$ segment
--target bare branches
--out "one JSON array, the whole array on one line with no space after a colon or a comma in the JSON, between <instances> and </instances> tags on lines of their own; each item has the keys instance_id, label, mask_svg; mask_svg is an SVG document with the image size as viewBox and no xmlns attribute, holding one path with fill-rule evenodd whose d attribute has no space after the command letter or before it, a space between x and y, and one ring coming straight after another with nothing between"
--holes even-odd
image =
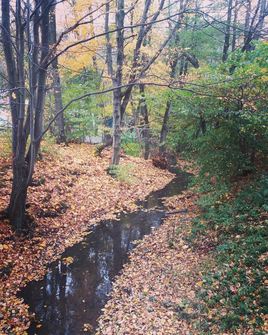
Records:
<instances>
[{"instance_id":1,"label":"bare branches","mask_svg":"<svg viewBox=\"0 0 268 335\"><path fill-rule=\"evenodd\" d=\"M56 54L51 58L50 58L48 62L43 65L45 66L49 66L55 58L59 57L60 56L72 48L73 48L78 45L89 42L96 39L103 37L106 37L106 33L107 34L117 33L120 30L126 30L138 28L143 26L154 25L158 23L164 22L168 20L176 17L182 14L180 11L176 13L157 20L152 23L152 22L147 23L147 22L143 23L139 23L132 25L125 25L124 27L112 29L107 31L102 32L81 40L74 42L67 46ZM187 10L183 11L183 13L187 13L186 12L190 13L193 11Z\"/></svg>"},{"instance_id":2,"label":"bare branches","mask_svg":"<svg viewBox=\"0 0 268 335\"><path fill-rule=\"evenodd\" d=\"M57 57L53 57L52 61L50 58L56 52L57 48L60 44L65 36L79 27L79 26L87 24L93 23L95 19L93 19L93 18L88 21L84 21L86 18L91 17L103 7L106 5L104 3L103 3L95 9L91 11L90 11L77 20L74 24L61 33L57 41L56 40L48 55L47 59L50 60L48 64L49 66L55 58L58 58L59 54ZM107 0L106 6L107 5L109 5L109 3L113 0ZM67 48L66 52L68 50ZM94 35L93 38L94 40Z\"/></svg>"}]
</instances>

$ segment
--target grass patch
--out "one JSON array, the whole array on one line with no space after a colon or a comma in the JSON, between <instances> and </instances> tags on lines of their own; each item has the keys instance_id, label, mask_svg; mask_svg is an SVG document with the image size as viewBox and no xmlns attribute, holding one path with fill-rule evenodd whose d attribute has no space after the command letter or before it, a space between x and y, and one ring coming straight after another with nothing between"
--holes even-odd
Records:
<instances>
[{"instance_id":1,"label":"grass patch","mask_svg":"<svg viewBox=\"0 0 268 335\"><path fill-rule=\"evenodd\" d=\"M133 173L134 168L132 164L128 164L124 165L111 165L107 170L107 171L110 175L118 180L118 181L129 184L133 184L136 182L136 178Z\"/></svg>"}]
</instances>

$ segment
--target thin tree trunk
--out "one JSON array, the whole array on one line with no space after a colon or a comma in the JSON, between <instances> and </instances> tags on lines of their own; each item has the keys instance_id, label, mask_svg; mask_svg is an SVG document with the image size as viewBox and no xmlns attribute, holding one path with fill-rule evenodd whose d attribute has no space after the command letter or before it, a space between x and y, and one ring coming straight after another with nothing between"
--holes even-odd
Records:
<instances>
[{"instance_id":1,"label":"thin tree trunk","mask_svg":"<svg viewBox=\"0 0 268 335\"><path fill-rule=\"evenodd\" d=\"M52 63L53 69L53 82L54 98L55 114L59 114L56 119L57 139L57 143L66 143L65 126L64 114L58 112L63 109L62 96L61 82L57 64L54 68L53 64Z\"/></svg>"},{"instance_id":2,"label":"thin tree trunk","mask_svg":"<svg viewBox=\"0 0 268 335\"><path fill-rule=\"evenodd\" d=\"M230 45L230 43L231 23L233 7L233 0L229 0L228 3L227 18L225 34L223 52L222 61L224 62L226 61L228 57L228 53Z\"/></svg>"},{"instance_id":3,"label":"thin tree trunk","mask_svg":"<svg viewBox=\"0 0 268 335\"><path fill-rule=\"evenodd\" d=\"M112 84L116 87L120 87L122 83L122 74L124 58L124 30L123 32L125 14L124 11L124 0L117 0L116 27L118 28L116 40L117 48L117 53L116 62L117 66L116 73L115 77ZM122 95L121 88L114 89L113 98L113 144L112 165L118 165L120 160L121 140L121 101Z\"/></svg>"},{"instance_id":4,"label":"thin tree trunk","mask_svg":"<svg viewBox=\"0 0 268 335\"><path fill-rule=\"evenodd\" d=\"M251 36L250 27L251 16L252 6L252 2L251 0L247 0L247 8L245 18L244 38L244 45L242 50L245 51L251 50L250 49Z\"/></svg>"},{"instance_id":5,"label":"thin tree trunk","mask_svg":"<svg viewBox=\"0 0 268 335\"><path fill-rule=\"evenodd\" d=\"M62 96L61 81L58 66L58 60L59 59L55 58L52 63L53 88L54 96L54 111L55 115L59 114L56 119L56 135L57 143L66 143L65 126L64 114L58 112L63 109ZM52 45L56 43L57 39L56 18L56 6L55 4L51 10L50 19L50 42Z\"/></svg>"},{"instance_id":6,"label":"thin tree trunk","mask_svg":"<svg viewBox=\"0 0 268 335\"><path fill-rule=\"evenodd\" d=\"M166 149L166 140L168 132L168 123L171 110L171 102L172 101L168 100L166 106L165 112L162 125L160 136L160 143L159 147L160 153L164 153Z\"/></svg>"},{"instance_id":7,"label":"thin tree trunk","mask_svg":"<svg viewBox=\"0 0 268 335\"><path fill-rule=\"evenodd\" d=\"M181 59L180 63L180 67L179 74L182 75L186 75L188 70L188 59L195 68L199 67L199 63L196 57L192 55L185 53L180 56L176 50L172 52L170 56L171 60L170 65L170 77L172 80L176 77L177 67L180 59ZM168 98L162 124L160 135L159 152L163 154L166 149L166 140L168 133L168 123L170 115L172 108L172 101ZM174 41L173 41L175 48L179 44L180 38L179 33L175 31ZM182 12L188 2L180 1L180 11ZM177 27L179 30L180 23ZM196 2L196 10L198 5ZM196 22L194 25L194 30L195 28ZM179 23L182 18L177 22ZM169 30L172 30L171 26Z\"/></svg>"},{"instance_id":8,"label":"thin tree trunk","mask_svg":"<svg viewBox=\"0 0 268 335\"><path fill-rule=\"evenodd\" d=\"M257 31L255 35L255 39L257 39L261 38L263 31L265 18L267 15L268 7L267 0L260 0L259 20L258 25Z\"/></svg>"},{"instance_id":9,"label":"thin tree trunk","mask_svg":"<svg viewBox=\"0 0 268 335\"><path fill-rule=\"evenodd\" d=\"M172 107L172 103L169 97L167 102L164 116L161 130L160 137L159 149L160 153L164 153L166 149L165 145L168 132L168 123ZM170 75L171 79L174 79L176 75L176 70L179 60L179 55L177 52L175 55L171 55L172 60L171 64ZM178 33L175 37L175 46L179 41L179 36Z\"/></svg>"},{"instance_id":10,"label":"thin tree trunk","mask_svg":"<svg viewBox=\"0 0 268 335\"><path fill-rule=\"evenodd\" d=\"M2 14L2 30L1 28L2 36L2 40L4 55L6 60L8 78L9 92L9 98L11 114L12 122L12 147L13 155L15 155L17 144L17 138L18 116L18 106L16 102L17 92L15 89L16 85L17 77L16 72L17 72L16 68L16 64L13 53L11 40L11 36L10 25L11 25L10 18L10 5L9 1L2 0L1 4Z\"/></svg>"},{"instance_id":11,"label":"thin tree trunk","mask_svg":"<svg viewBox=\"0 0 268 335\"><path fill-rule=\"evenodd\" d=\"M149 124L148 109L145 96L145 88L144 84L139 84L141 97L140 102L140 112L143 118L143 129L144 149L144 158L146 161L149 157L150 149L150 131Z\"/></svg>"},{"instance_id":12,"label":"thin tree trunk","mask_svg":"<svg viewBox=\"0 0 268 335\"><path fill-rule=\"evenodd\" d=\"M238 5L238 0L236 0L235 4L234 15L233 24L233 28L232 45L232 51L235 51L236 46L237 32L237 26L238 10L239 10Z\"/></svg>"},{"instance_id":13,"label":"thin tree trunk","mask_svg":"<svg viewBox=\"0 0 268 335\"><path fill-rule=\"evenodd\" d=\"M121 140L121 119L120 115L121 97L121 90L119 89L115 89L113 95L113 150L112 161L112 165L118 165L119 163L120 158Z\"/></svg>"}]
</instances>

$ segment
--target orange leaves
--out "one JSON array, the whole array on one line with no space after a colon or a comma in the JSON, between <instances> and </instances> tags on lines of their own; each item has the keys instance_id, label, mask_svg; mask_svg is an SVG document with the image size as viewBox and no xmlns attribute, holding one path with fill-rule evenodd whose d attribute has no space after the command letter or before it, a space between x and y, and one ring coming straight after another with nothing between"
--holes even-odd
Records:
<instances>
[{"instance_id":1,"label":"orange leaves","mask_svg":"<svg viewBox=\"0 0 268 335\"><path fill-rule=\"evenodd\" d=\"M73 257L69 256L71 257L67 257L63 258L63 262L65 265L69 265L73 263L74 260Z\"/></svg>"},{"instance_id":2,"label":"orange leaves","mask_svg":"<svg viewBox=\"0 0 268 335\"><path fill-rule=\"evenodd\" d=\"M178 213L168 217L160 228L139 242L137 246L130 256L130 263L125 266L122 275L115 281L111 300L106 304L103 314L100 319L97 335L142 334L161 334L165 335L184 334L200 334L194 328L191 319L197 312L195 303L196 299L195 288L202 286L198 269L203 256L193 251L185 241L187 235L191 227L191 218L197 213L189 211L197 208L192 203L197 199L193 191L186 191L165 201L168 207L174 209L189 209L182 215ZM170 243L172 238L172 248Z\"/></svg>"},{"instance_id":3,"label":"orange leaves","mask_svg":"<svg viewBox=\"0 0 268 335\"><path fill-rule=\"evenodd\" d=\"M134 177L134 184L127 184L119 181L109 176L106 171L110 161L110 152L106 151L103 158L95 158L94 153L94 147L89 145L75 145L71 144L67 147L49 144L49 149L42 160L37 162L33 185L29 189L29 196L27 210L34 220L35 226L32 232L33 237L18 237L14 236L7 221L0 221L0 300L4 302L0 307L0 334L8 331L17 335L22 335L29 324L29 315L26 306L16 296L16 292L29 281L41 278L46 270L46 265L54 260L68 247L79 241L87 234L90 226L101 220L115 218L117 212L136 210L135 200L143 199L152 191L161 188L171 180L173 175L153 167L150 161L144 161L143 159L124 156L121 164L131 164ZM11 187L11 179L10 162L8 158L2 159L0 156L0 200L0 211L6 208ZM70 256L64 259L65 265L70 265L73 261ZM46 149L46 144L42 147Z\"/></svg>"},{"instance_id":4,"label":"orange leaves","mask_svg":"<svg viewBox=\"0 0 268 335\"><path fill-rule=\"evenodd\" d=\"M9 245L5 244L0 244L0 251L4 250L8 250L10 248Z\"/></svg>"},{"instance_id":5,"label":"orange leaves","mask_svg":"<svg viewBox=\"0 0 268 335\"><path fill-rule=\"evenodd\" d=\"M85 332L92 332L93 328L94 329L92 325L88 323L86 323L85 325L84 323L83 330Z\"/></svg>"}]
</instances>

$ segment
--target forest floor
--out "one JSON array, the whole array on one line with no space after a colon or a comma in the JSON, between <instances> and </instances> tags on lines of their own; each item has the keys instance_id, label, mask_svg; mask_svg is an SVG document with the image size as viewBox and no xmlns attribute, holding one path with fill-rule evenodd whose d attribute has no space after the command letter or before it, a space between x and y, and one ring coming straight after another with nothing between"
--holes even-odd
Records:
<instances>
[{"instance_id":1,"label":"forest floor","mask_svg":"<svg viewBox=\"0 0 268 335\"><path fill-rule=\"evenodd\" d=\"M194 224L202 214L201 208L197 205L200 200L200 193L192 187L179 195L166 199L166 206L172 215L167 215L163 223L159 228L139 242L131 254L130 259L114 282L110 299L105 306L99 319L97 335L198 335L213 334L230 335L235 334L240 335L267 334L268 326L268 320L267 315L255 313L255 318L263 318L263 324L254 329L251 325L251 321L245 324L240 322L240 326L235 329L222 330L219 326L218 320L225 315L231 315L230 307L227 305L228 299L222 299L219 304L210 305L201 297L207 292L210 299L217 299L214 290L218 291L220 284L216 279L209 287L204 275L211 271L216 274L217 264L215 248L218 242L218 234L212 230L206 230L206 235L198 239L193 238ZM230 280L226 285L226 278L222 288L228 285L234 294L240 286L240 282L235 284ZM246 176L234 184L239 189L245 184L250 184ZM249 282L247 287L251 290L252 273L247 269ZM262 255L259 260L263 262L267 257L267 252L261 251ZM257 289L261 286L258 281ZM255 294L256 302L259 297ZM264 275L263 280L268 283ZM241 301L247 299L242 296ZM263 223L259 223L262 228ZM240 321L245 320L241 317Z\"/></svg>"},{"instance_id":2,"label":"forest floor","mask_svg":"<svg viewBox=\"0 0 268 335\"><path fill-rule=\"evenodd\" d=\"M140 335L144 334L150 335L201 334L196 332L192 318L196 319L199 312L198 301L195 296L196 288L200 288L202 275L200 269L211 262L206 249L192 250L186 240L191 230L191 220L199 213L196 205L197 195L192 190L188 190L179 195L175 196L166 200L167 207L172 211L186 210L186 212L169 215L159 229L144 238L130 255L130 262L125 265L122 273L115 282L111 296L103 311L99 321L98 335Z\"/></svg>"},{"instance_id":3,"label":"forest floor","mask_svg":"<svg viewBox=\"0 0 268 335\"><path fill-rule=\"evenodd\" d=\"M91 226L102 220L113 218L121 211L133 211L136 207L135 201L144 199L151 191L163 188L173 177L171 173L155 168L150 160L146 161L142 159L123 155L121 159L122 166L118 178L113 178L107 174L106 170L109 165L110 152L104 152L103 157L95 157L93 146L72 144L68 146L58 146L47 143L43 148L43 159L38 161L34 178L34 184L29 190L27 209L35 224L29 237L18 237L11 230L7 220L0 220L0 334L13 334L22 335L29 324L28 308L16 295L20 287L25 286L27 282L42 277L46 271L46 265L54 260L68 247L79 241L87 234ZM7 207L10 193L12 180L10 155L6 143L0 142L0 211Z\"/></svg>"}]
</instances>

